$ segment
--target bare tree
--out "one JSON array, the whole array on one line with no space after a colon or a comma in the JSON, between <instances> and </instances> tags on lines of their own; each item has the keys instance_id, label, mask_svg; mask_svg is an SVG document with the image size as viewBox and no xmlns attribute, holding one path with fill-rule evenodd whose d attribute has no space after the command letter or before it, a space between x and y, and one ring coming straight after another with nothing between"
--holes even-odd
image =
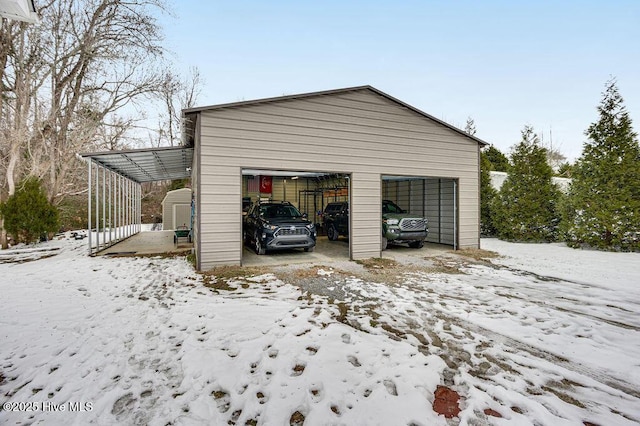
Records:
<instances>
[{"instance_id":1,"label":"bare tree","mask_svg":"<svg viewBox=\"0 0 640 426\"><path fill-rule=\"evenodd\" d=\"M164 74L157 96L162 103L164 108L158 119L158 125L157 136L151 140L151 144L155 146L172 146L179 145L182 132L182 123L181 110L194 106L201 92L203 82L199 71L196 67L192 67L184 78L170 72Z\"/></svg>"},{"instance_id":2,"label":"bare tree","mask_svg":"<svg viewBox=\"0 0 640 426\"><path fill-rule=\"evenodd\" d=\"M166 10L163 0L43 0L36 6L42 21L37 27L2 19L0 26L0 136L0 201L15 192L15 181L29 175L41 178L52 203L61 200L75 179L82 164L74 160L75 153L96 148L117 148L133 121L120 111L160 93L165 77L162 64L164 58L161 31L154 14Z\"/></svg>"}]
</instances>

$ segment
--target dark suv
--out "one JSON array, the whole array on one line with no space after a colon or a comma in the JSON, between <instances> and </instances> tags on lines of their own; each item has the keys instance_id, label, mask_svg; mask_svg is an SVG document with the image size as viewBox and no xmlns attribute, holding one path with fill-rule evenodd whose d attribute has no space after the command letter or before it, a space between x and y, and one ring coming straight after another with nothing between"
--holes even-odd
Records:
<instances>
[{"instance_id":1,"label":"dark suv","mask_svg":"<svg viewBox=\"0 0 640 426\"><path fill-rule=\"evenodd\" d=\"M386 249L389 243L405 243L414 248L422 248L428 234L427 219L422 217L411 215L390 200L382 200L382 250ZM327 204L323 213L323 225L325 229L329 240L337 240L340 235L348 236L349 230L349 207L347 202L334 202Z\"/></svg>"},{"instance_id":2,"label":"dark suv","mask_svg":"<svg viewBox=\"0 0 640 426\"><path fill-rule=\"evenodd\" d=\"M302 248L307 252L313 251L316 244L316 230L314 224L308 220L305 215L300 214L297 208L290 203L285 201L280 202L270 201L268 202L256 202L249 209L243 223L243 238L246 244L252 246L258 255L263 255L268 250Z\"/></svg>"}]
</instances>

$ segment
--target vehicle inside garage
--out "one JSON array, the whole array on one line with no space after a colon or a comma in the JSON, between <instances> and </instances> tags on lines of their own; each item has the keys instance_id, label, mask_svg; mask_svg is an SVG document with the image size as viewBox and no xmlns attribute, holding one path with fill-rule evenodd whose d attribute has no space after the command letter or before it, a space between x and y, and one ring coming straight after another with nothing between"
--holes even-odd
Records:
<instances>
[{"instance_id":1,"label":"vehicle inside garage","mask_svg":"<svg viewBox=\"0 0 640 426\"><path fill-rule=\"evenodd\" d=\"M349 240L344 240L336 244L328 242L323 225L322 214L327 204L332 202L349 200L349 175L323 172L242 169L243 254L242 259L243 265L254 265L276 262L301 262L316 261L326 259L349 258ZM298 211L302 219L290 220L286 217L282 218L283 209L286 215L290 215L289 206ZM315 233L315 247L310 247L305 241L306 237L305 233ZM261 236L256 235L256 230L262 226L275 228L272 236L269 229L265 229ZM256 216L264 216L263 225L256 225ZM308 220L306 230L302 228L303 220ZM282 216L270 221L269 217L276 215ZM262 212L255 205L263 205ZM260 237L265 238L255 246ZM281 241L274 241L279 237Z\"/></svg>"},{"instance_id":2,"label":"vehicle inside garage","mask_svg":"<svg viewBox=\"0 0 640 426\"><path fill-rule=\"evenodd\" d=\"M425 241L431 243L442 244L451 246L455 249L457 245L457 180L449 178L426 177L390 176L384 175L382 179L382 199L391 201L414 216L427 218L429 232Z\"/></svg>"}]
</instances>

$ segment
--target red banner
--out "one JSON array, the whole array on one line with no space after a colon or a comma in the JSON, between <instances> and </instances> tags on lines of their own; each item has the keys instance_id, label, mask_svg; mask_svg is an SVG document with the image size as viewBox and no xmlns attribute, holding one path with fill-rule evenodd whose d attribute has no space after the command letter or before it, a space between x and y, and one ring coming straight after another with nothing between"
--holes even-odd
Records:
<instances>
[{"instance_id":1,"label":"red banner","mask_svg":"<svg viewBox=\"0 0 640 426\"><path fill-rule=\"evenodd\" d=\"M260 193L272 193L272 176L260 176Z\"/></svg>"}]
</instances>

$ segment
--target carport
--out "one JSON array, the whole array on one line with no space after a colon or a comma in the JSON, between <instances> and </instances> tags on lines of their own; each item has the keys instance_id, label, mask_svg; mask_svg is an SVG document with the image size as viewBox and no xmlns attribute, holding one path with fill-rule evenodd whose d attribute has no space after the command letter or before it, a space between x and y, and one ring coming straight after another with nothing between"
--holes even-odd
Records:
<instances>
[{"instance_id":1,"label":"carport","mask_svg":"<svg viewBox=\"0 0 640 426\"><path fill-rule=\"evenodd\" d=\"M141 183L190 178L193 159L193 147L185 146L98 152L79 154L87 163L88 171L88 249L90 255L94 255L140 232L141 228Z\"/></svg>"}]
</instances>

